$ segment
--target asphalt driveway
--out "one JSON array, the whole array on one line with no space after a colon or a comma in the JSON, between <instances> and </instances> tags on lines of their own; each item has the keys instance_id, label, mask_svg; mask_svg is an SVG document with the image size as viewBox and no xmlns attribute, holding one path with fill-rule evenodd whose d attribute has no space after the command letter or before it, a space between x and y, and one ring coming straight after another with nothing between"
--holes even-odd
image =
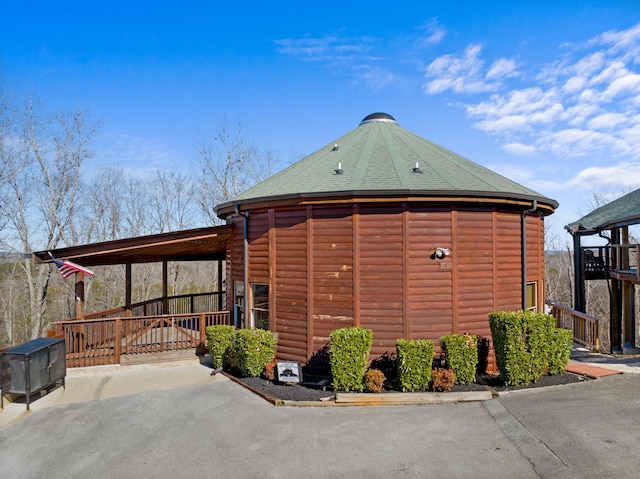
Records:
<instances>
[{"instance_id":1,"label":"asphalt driveway","mask_svg":"<svg viewBox=\"0 0 640 479\"><path fill-rule=\"evenodd\" d=\"M404 406L304 408L275 407L231 381L226 380L51 407L38 411L0 431L0 478L219 478L432 477L517 478L540 477L637 477L640 470L640 374L625 374L554 388L520 391L483 402Z\"/></svg>"}]
</instances>

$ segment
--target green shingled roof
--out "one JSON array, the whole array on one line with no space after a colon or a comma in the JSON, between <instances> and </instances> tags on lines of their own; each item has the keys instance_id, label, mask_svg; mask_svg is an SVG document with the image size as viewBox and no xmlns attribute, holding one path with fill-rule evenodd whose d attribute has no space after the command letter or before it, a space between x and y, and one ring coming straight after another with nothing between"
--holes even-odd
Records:
<instances>
[{"instance_id":1,"label":"green shingled roof","mask_svg":"<svg viewBox=\"0 0 640 479\"><path fill-rule=\"evenodd\" d=\"M640 223L640 188L611 202L598 208L577 221L570 224L565 227L568 231L572 232L596 233L603 230L619 226Z\"/></svg>"},{"instance_id":2,"label":"green shingled roof","mask_svg":"<svg viewBox=\"0 0 640 479\"><path fill-rule=\"evenodd\" d=\"M433 196L493 197L514 199L535 200L556 209L556 202L438 145L416 135L398 125L393 117L384 113L376 113L366 117L358 127L289 167L224 203L217 206L216 211L223 214L235 205L243 206L259 201L291 198L407 195L428 197Z\"/></svg>"}]
</instances>

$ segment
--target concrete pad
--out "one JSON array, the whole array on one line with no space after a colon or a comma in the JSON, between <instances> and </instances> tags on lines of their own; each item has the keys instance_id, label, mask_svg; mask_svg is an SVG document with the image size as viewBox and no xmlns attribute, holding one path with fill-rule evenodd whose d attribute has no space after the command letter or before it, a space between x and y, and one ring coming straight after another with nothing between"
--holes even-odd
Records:
<instances>
[{"instance_id":1,"label":"concrete pad","mask_svg":"<svg viewBox=\"0 0 640 479\"><path fill-rule=\"evenodd\" d=\"M192 385L211 383L226 379L223 375L210 376L211 369L201 364L197 358L186 360L125 366L114 365L79 368L68 368L65 388L60 387L37 399L32 399L29 412L24 403L18 402L10 403L5 400L5 408L0 410L0 430L34 412L53 406L97 400L135 394L147 391L170 389Z\"/></svg>"}]
</instances>

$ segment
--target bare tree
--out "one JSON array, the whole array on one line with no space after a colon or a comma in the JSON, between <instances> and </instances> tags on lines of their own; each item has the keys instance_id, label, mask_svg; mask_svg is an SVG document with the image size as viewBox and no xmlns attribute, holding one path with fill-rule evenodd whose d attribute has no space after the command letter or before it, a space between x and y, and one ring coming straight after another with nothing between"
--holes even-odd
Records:
<instances>
[{"instance_id":1,"label":"bare tree","mask_svg":"<svg viewBox=\"0 0 640 479\"><path fill-rule=\"evenodd\" d=\"M12 161L5 163L7 181L2 185L3 217L6 223L2 238L3 247L23 256L20 262L25 287L21 295L24 302L23 317L19 319L24 325L24 337L9 337L11 343L40 336L47 325L46 313L47 297L51 271L50 266L34 265L31 260L31 253L36 249L53 249L61 245L73 245L79 238L79 232L76 226L76 216L79 212L78 199L81 189L80 170L82 165L92 154L88 145L98 127L97 123L91 123L86 110L77 110L73 113L48 116L43 113L37 100L30 96L25 102L21 116L17 117L10 142L16 148L12 150Z\"/></svg>"},{"instance_id":2,"label":"bare tree","mask_svg":"<svg viewBox=\"0 0 640 479\"><path fill-rule=\"evenodd\" d=\"M219 222L214 210L215 206L244 191L272 174L274 170L276 163L273 153L268 150L260 151L243 136L241 123L233 131L229 126L224 116L219 124L216 134L211 141L197 145L200 159L198 177L198 200L203 214L213 225Z\"/></svg>"},{"instance_id":3,"label":"bare tree","mask_svg":"<svg viewBox=\"0 0 640 479\"><path fill-rule=\"evenodd\" d=\"M156 170L156 175L150 183L151 188L150 195L150 212L155 222L154 229L158 233L186 229L194 226L196 204L193 183L188 176L175 170L167 171Z\"/></svg>"}]
</instances>

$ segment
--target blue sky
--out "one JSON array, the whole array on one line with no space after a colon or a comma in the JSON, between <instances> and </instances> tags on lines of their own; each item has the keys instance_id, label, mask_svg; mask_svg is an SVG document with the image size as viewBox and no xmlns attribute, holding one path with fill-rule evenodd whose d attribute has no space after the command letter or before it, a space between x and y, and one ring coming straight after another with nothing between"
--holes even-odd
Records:
<instances>
[{"instance_id":1,"label":"blue sky","mask_svg":"<svg viewBox=\"0 0 640 479\"><path fill-rule=\"evenodd\" d=\"M261 148L274 151L284 167L354 129L367 114L381 110L394 116L401 126L560 202L560 207L547 223L549 231L562 235L562 227L590 211L589 202L594 192L616 194L640 188L640 1L427 2L145 2L33 2L8 0L2 9L3 26L0 30L0 93L19 99L35 92L48 110L58 111L86 107L103 123L95 142L93 165L118 165L140 175L164 168L185 168L198 162L196 143L214 135L222 118L242 124L244 135Z\"/></svg>"}]
</instances>

